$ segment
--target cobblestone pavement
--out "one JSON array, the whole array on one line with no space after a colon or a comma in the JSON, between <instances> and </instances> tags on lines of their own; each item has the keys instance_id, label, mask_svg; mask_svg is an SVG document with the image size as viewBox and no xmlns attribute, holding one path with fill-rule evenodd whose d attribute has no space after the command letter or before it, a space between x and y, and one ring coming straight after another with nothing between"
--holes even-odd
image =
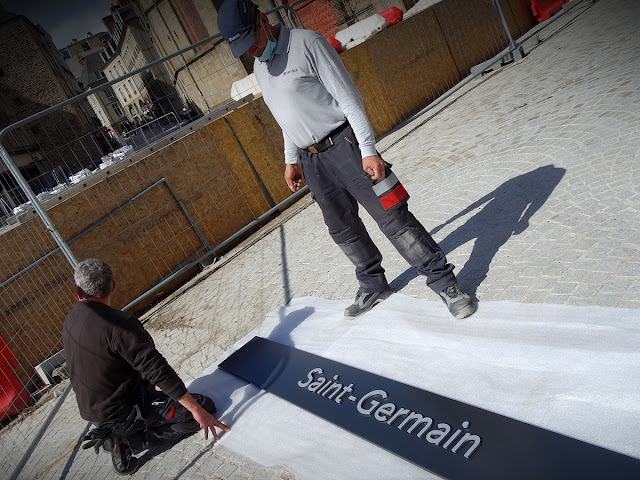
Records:
<instances>
[{"instance_id":1,"label":"cobblestone pavement","mask_svg":"<svg viewBox=\"0 0 640 480\"><path fill-rule=\"evenodd\" d=\"M526 42L527 57L472 82L439 114L428 113L377 144L411 194L410 207L456 264L461 285L482 301L508 301L535 304L591 305L640 309L640 213L640 35L640 4L635 0L602 0L595 3L586 2L541 32L541 43ZM308 196L145 315L146 323L162 352L185 380L195 378L237 340L261 323L268 312L296 297L313 296L331 299L351 298L358 289L352 267L328 236L319 210ZM135 479L294 479L284 466L260 466L196 435L163 452L147 456ZM112 478L108 456L78 449L77 439L87 426L78 416L74 397L70 394L19 479ZM438 300L411 271L365 214L365 221L384 256L388 277L403 294L430 300ZM51 408L51 402L1 434L3 457L1 471L11 472Z\"/></svg>"}]
</instances>

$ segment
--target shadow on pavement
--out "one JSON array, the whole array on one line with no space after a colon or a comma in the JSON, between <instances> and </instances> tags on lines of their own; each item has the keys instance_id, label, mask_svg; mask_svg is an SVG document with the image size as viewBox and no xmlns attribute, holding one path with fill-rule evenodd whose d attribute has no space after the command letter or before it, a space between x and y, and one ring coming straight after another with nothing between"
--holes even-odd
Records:
<instances>
[{"instance_id":1,"label":"shadow on pavement","mask_svg":"<svg viewBox=\"0 0 640 480\"><path fill-rule=\"evenodd\" d=\"M82 443L83 439L88 432L92 424L88 422L84 430L78 439L74 447L72 452L69 456L60 476L60 480L66 479L78 453L79 453ZM90 452L93 453L93 451Z\"/></svg>"},{"instance_id":2,"label":"shadow on pavement","mask_svg":"<svg viewBox=\"0 0 640 480\"><path fill-rule=\"evenodd\" d=\"M198 378L191 383L189 390L193 392L200 392L211 397L216 404L218 412L224 412L224 418L220 420L231 428L235 421L257 398L263 392L259 389L248 386L246 382L235 377L217 368L211 374ZM305 307L298 310L291 312L285 316L280 316L280 321L266 337L271 340L289 346L295 346L290 334L316 310L311 307ZM283 285L285 297L285 304L289 303L291 299L286 253L286 242L283 227L280 225L281 250L283 273ZM231 399L235 391L244 388L243 398L232 407ZM206 393L211 390L218 394L213 396ZM277 375L276 371L271 375Z\"/></svg>"},{"instance_id":3,"label":"shadow on pavement","mask_svg":"<svg viewBox=\"0 0 640 480\"><path fill-rule=\"evenodd\" d=\"M474 247L468 260L456 274L463 289L474 297L478 287L486 277L492 260L500 248L514 235L520 234L528 228L530 219L547 200L566 172L564 168L558 168L553 165L547 165L510 179L493 191L479 199L445 222L429 232L434 235L447 225L479 208L478 212L449 234L438 244L447 255L460 246L475 239ZM412 267L404 272L391 282L392 288L399 290L406 286L410 281L418 276Z\"/></svg>"},{"instance_id":4,"label":"shadow on pavement","mask_svg":"<svg viewBox=\"0 0 640 480\"><path fill-rule=\"evenodd\" d=\"M450 234L439 244L446 254L469 241L475 239L474 247L468 260L457 274L461 284L473 295L488 273L490 263L497 252L512 236L520 234L528 228L530 219L547 200L566 172L564 169L548 165L510 179L492 192L484 196L444 223L433 230L433 234L448 224L478 208L482 209Z\"/></svg>"}]
</instances>

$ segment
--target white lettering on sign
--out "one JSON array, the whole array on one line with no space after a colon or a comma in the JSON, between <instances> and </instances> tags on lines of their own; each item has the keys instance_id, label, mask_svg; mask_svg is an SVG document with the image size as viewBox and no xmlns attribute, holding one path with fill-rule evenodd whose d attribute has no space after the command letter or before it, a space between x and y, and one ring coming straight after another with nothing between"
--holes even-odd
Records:
<instances>
[{"instance_id":1,"label":"white lettering on sign","mask_svg":"<svg viewBox=\"0 0 640 480\"><path fill-rule=\"evenodd\" d=\"M431 444L450 451L455 454L461 453L467 459L476 452L482 443L482 438L468 431L471 422L465 421L461 422L461 426L452 433L453 428L448 423L437 423L430 417L386 401L389 396L387 392L378 388L368 392L359 399L355 395L350 395L345 398L356 404L357 413L371 417L380 422L404 431L426 441ZM306 379L297 382L298 386L335 402L341 404L346 395L354 392L354 383L346 385L339 382L339 374L329 378L325 378L323 368L316 367L308 371Z\"/></svg>"}]
</instances>

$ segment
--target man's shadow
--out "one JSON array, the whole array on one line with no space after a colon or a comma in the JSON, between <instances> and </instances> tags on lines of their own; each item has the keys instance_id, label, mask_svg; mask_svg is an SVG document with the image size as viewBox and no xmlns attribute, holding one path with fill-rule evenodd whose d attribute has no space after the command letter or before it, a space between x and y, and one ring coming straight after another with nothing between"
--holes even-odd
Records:
<instances>
[{"instance_id":1,"label":"man's shadow","mask_svg":"<svg viewBox=\"0 0 640 480\"><path fill-rule=\"evenodd\" d=\"M197 378L189 387L195 389L207 385L225 385L229 394L216 401L219 412L225 412L225 422L230 427L241 414L255 402L262 390L245 389L242 400L230 409L232 405L231 397L233 391L237 389L238 385L243 386L244 382L234 385L237 379L230 379L226 373L218 369L211 374ZM315 308L307 306L283 315L281 308L277 313L279 321L265 338L289 346L295 346L292 336L293 331L315 312ZM288 271L288 260L286 252L286 238L284 229L281 224L279 228L281 248L282 280L285 298L285 304L288 305L292 299ZM273 376L278 372L271 372Z\"/></svg>"},{"instance_id":2,"label":"man's shadow","mask_svg":"<svg viewBox=\"0 0 640 480\"><path fill-rule=\"evenodd\" d=\"M434 235L447 225L477 209L481 209L438 244L447 255L459 246L476 239L469 259L457 273L458 281L470 295L475 296L478 287L486 277L492 260L498 251L513 235L517 235L525 231L529 225L529 220L547 200L566 172L564 168L558 168L553 165L547 165L508 180L492 192L482 197L442 224L434 228L430 233ZM409 281L418 275L411 269L404 272L391 283L392 288L399 289L407 285Z\"/></svg>"}]
</instances>

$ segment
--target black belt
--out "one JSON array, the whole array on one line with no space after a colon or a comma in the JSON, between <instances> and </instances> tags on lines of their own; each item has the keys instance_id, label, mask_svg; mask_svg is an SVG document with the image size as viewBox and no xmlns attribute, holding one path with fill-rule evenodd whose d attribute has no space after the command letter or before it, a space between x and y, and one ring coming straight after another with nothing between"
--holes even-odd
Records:
<instances>
[{"instance_id":1,"label":"black belt","mask_svg":"<svg viewBox=\"0 0 640 480\"><path fill-rule=\"evenodd\" d=\"M304 149L309 152L316 154L325 151L334 145L334 141L348 126L349 128L349 123L345 121L344 123L335 129L331 132L325 137L321 140L315 144L311 145Z\"/></svg>"}]
</instances>

